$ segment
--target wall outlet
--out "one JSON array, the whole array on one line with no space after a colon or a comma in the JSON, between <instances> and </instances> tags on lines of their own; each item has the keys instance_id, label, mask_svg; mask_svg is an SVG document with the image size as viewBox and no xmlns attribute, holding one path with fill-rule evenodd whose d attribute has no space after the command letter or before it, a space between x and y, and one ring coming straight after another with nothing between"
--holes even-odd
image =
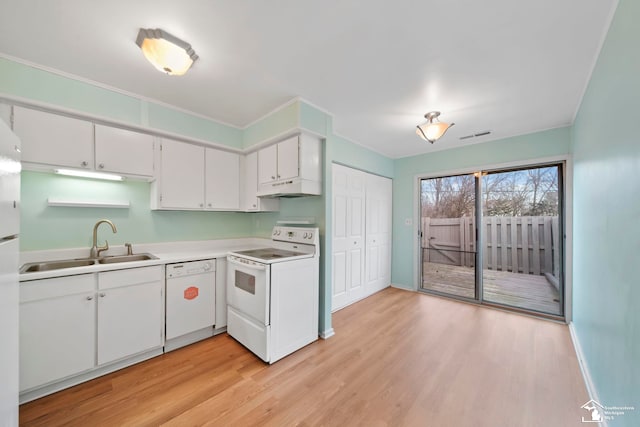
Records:
<instances>
[{"instance_id":1,"label":"wall outlet","mask_svg":"<svg viewBox=\"0 0 640 427\"><path fill-rule=\"evenodd\" d=\"M406 226L410 226L414 223L413 222L412 218L406 218L405 220L405 224Z\"/></svg>"}]
</instances>

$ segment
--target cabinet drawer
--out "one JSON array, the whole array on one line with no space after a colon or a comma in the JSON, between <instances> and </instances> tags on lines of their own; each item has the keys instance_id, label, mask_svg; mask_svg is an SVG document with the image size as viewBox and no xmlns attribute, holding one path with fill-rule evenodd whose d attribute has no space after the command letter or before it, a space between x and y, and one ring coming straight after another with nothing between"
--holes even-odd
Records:
<instances>
[{"instance_id":1,"label":"cabinet drawer","mask_svg":"<svg viewBox=\"0 0 640 427\"><path fill-rule=\"evenodd\" d=\"M24 282L20 282L20 301L21 303L46 299L95 291L95 278L93 274L78 275L36 280Z\"/></svg>"},{"instance_id":2,"label":"cabinet drawer","mask_svg":"<svg viewBox=\"0 0 640 427\"><path fill-rule=\"evenodd\" d=\"M98 273L98 288L101 290L152 282L157 281L162 281L163 277L163 266L157 265L158 266L143 267Z\"/></svg>"}]
</instances>

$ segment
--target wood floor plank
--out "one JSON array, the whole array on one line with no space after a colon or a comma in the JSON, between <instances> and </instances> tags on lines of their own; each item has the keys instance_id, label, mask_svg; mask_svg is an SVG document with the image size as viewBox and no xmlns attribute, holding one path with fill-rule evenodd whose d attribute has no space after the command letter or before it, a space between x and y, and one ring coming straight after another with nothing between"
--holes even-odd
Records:
<instances>
[{"instance_id":1,"label":"wood floor plank","mask_svg":"<svg viewBox=\"0 0 640 427\"><path fill-rule=\"evenodd\" d=\"M580 407L588 398L566 325L417 293L390 288L333 314L334 337L316 342L271 365L265 364L226 334L220 335L21 406L20 424L26 426L228 426L358 426L558 426L579 425Z\"/></svg>"}]
</instances>

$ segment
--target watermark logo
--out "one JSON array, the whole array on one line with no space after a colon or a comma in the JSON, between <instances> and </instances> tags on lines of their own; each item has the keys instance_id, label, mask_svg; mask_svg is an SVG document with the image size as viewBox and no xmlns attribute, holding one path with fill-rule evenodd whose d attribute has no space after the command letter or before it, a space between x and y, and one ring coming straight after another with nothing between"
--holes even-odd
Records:
<instances>
[{"instance_id":1,"label":"watermark logo","mask_svg":"<svg viewBox=\"0 0 640 427\"><path fill-rule=\"evenodd\" d=\"M605 406L592 399L581 406L581 409L585 410L588 414L583 415L581 419L583 423L599 423L605 421L610 421L616 419L616 417L623 416L628 412L635 411L635 407L631 406Z\"/></svg>"},{"instance_id":2,"label":"watermark logo","mask_svg":"<svg viewBox=\"0 0 640 427\"><path fill-rule=\"evenodd\" d=\"M583 415L582 420L583 423L598 423L603 421L603 414L604 406L594 400L590 400L580 407L589 412L590 414L586 419Z\"/></svg>"}]
</instances>

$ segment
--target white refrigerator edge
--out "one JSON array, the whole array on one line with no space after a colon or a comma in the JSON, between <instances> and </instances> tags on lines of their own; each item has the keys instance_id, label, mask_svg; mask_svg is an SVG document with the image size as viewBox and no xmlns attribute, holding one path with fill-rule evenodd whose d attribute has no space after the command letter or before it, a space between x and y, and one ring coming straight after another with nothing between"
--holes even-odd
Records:
<instances>
[{"instance_id":1,"label":"white refrigerator edge","mask_svg":"<svg viewBox=\"0 0 640 427\"><path fill-rule=\"evenodd\" d=\"M3 120L0 119L0 427L14 427L18 425L19 367L19 299L18 268L19 258L19 219L20 197L20 141Z\"/></svg>"}]
</instances>

